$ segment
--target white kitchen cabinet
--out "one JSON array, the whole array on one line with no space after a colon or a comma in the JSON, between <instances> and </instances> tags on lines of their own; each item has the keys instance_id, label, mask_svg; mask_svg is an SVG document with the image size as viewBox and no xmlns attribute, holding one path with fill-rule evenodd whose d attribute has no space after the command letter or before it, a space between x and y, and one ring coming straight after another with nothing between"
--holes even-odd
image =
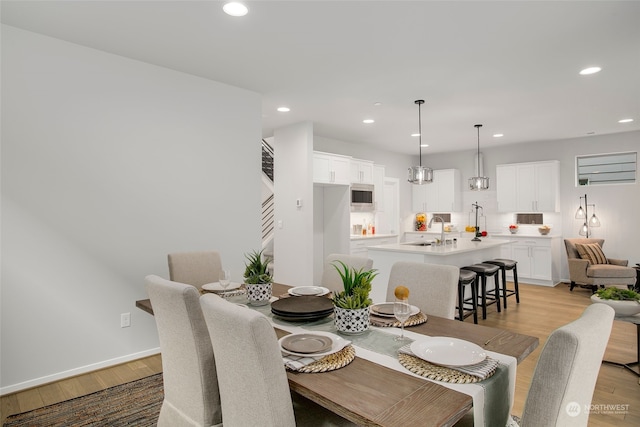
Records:
<instances>
[{"instance_id":1,"label":"white kitchen cabinet","mask_svg":"<svg viewBox=\"0 0 640 427\"><path fill-rule=\"evenodd\" d=\"M325 184L348 185L351 183L350 175L351 171L351 159L349 156L345 156L320 152L314 152L313 157L313 183Z\"/></svg>"},{"instance_id":2,"label":"white kitchen cabinet","mask_svg":"<svg viewBox=\"0 0 640 427\"><path fill-rule=\"evenodd\" d=\"M498 210L502 212L557 212L559 207L559 161L546 161L544 162L537 162L502 165L496 166Z\"/></svg>"},{"instance_id":3,"label":"white kitchen cabinet","mask_svg":"<svg viewBox=\"0 0 640 427\"><path fill-rule=\"evenodd\" d=\"M397 243L397 236L386 236L384 237L369 237L358 239L352 239L351 242L350 254L356 256L361 256L366 257L368 252L367 247L385 244L393 244Z\"/></svg>"},{"instance_id":4,"label":"white kitchen cabinet","mask_svg":"<svg viewBox=\"0 0 640 427\"><path fill-rule=\"evenodd\" d=\"M383 212L385 207L384 200L384 187L385 171L385 167L381 165L374 165L374 194L375 206L376 212Z\"/></svg>"},{"instance_id":5,"label":"white kitchen cabinet","mask_svg":"<svg viewBox=\"0 0 640 427\"><path fill-rule=\"evenodd\" d=\"M501 247L501 256L505 258L517 261L517 266L519 282L553 286L558 278L559 272L559 268L558 264L560 257L559 243L560 239L556 237L550 238L537 238L524 236L520 238L512 238L512 244ZM511 276L511 271L507 273Z\"/></svg>"},{"instance_id":6,"label":"white kitchen cabinet","mask_svg":"<svg viewBox=\"0 0 640 427\"><path fill-rule=\"evenodd\" d=\"M447 169L443 170L433 170L434 179L432 183L412 186L412 207L415 212L457 212L461 211L461 178L460 171L455 169Z\"/></svg>"},{"instance_id":7,"label":"white kitchen cabinet","mask_svg":"<svg viewBox=\"0 0 640 427\"><path fill-rule=\"evenodd\" d=\"M350 173L351 175L351 183L374 184L374 163L371 161L355 159L351 159Z\"/></svg>"}]
</instances>

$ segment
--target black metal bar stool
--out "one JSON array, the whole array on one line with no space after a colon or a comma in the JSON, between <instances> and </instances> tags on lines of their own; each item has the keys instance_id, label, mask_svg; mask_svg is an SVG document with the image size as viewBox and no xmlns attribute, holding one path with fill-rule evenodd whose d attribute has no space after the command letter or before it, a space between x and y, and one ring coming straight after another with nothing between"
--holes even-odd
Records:
<instances>
[{"instance_id":1,"label":"black metal bar stool","mask_svg":"<svg viewBox=\"0 0 640 427\"><path fill-rule=\"evenodd\" d=\"M473 314L473 319L475 324L478 324L477 311L477 292L475 284L476 278L476 273L469 270L460 269L458 285L458 304L456 308L458 311L457 319L461 321ZM465 286L471 285L471 298L465 299L464 294ZM466 309L465 305L470 304L472 308Z\"/></svg>"},{"instance_id":2,"label":"black metal bar stool","mask_svg":"<svg viewBox=\"0 0 640 427\"><path fill-rule=\"evenodd\" d=\"M519 289L518 284L517 265L517 261L514 260L498 258L493 260L485 261L485 263L496 265L500 268L502 277L502 287L503 305L506 310L507 307L507 297L515 295L516 299L516 303L520 304L519 303ZM507 288L506 273L509 270L513 270L513 274L514 290L509 289Z\"/></svg>"},{"instance_id":3,"label":"black metal bar stool","mask_svg":"<svg viewBox=\"0 0 640 427\"><path fill-rule=\"evenodd\" d=\"M463 267L461 268L475 272L477 276L476 283L476 290L478 298L481 299L481 303L479 304L482 308L482 318L486 319L487 306L495 303L497 307L497 311L501 313L499 278L497 273L501 269L496 265L484 263L481 263ZM495 296L488 295L486 286L487 278L493 276L495 281ZM481 286L480 291L478 291L479 283Z\"/></svg>"}]
</instances>

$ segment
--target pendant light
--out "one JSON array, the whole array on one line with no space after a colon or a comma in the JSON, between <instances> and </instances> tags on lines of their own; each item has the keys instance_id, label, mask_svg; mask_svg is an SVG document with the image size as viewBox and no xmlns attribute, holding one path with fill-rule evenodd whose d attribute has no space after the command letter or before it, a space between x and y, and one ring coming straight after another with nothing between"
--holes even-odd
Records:
<instances>
[{"instance_id":1,"label":"pendant light","mask_svg":"<svg viewBox=\"0 0 640 427\"><path fill-rule=\"evenodd\" d=\"M487 190L489 187L489 178L480 176L480 152L479 148L480 144L480 139L479 135L480 129L483 125L481 124L477 124L473 126L477 129L478 140L477 147L477 165L478 167L477 172L478 176L470 178L468 181L470 190Z\"/></svg>"},{"instance_id":2,"label":"pendant light","mask_svg":"<svg viewBox=\"0 0 640 427\"><path fill-rule=\"evenodd\" d=\"M433 180L433 170L430 168L422 166L422 156L421 151L422 145L421 138L422 134L421 127L421 105L426 101L422 100L417 100L413 102L418 105L419 115L419 166L413 166L408 169L409 176L408 177L408 181L414 184L421 185L427 183L431 183Z\"/></svg>"}]
</instances>

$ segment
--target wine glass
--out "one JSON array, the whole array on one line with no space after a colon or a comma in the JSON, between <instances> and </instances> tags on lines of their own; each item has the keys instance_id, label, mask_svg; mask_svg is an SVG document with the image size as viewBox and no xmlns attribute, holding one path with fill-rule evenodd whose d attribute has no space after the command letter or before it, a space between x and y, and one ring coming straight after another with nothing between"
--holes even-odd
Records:
<instances>
[{"instance_id":1,"label":"wine glass","mask_svg":"<svg viewBox=\"0 0 640 427\"><path fill-rule=\"evenodd\" d=\"M411 314L411 306L409 303L408 298L396 298L394 304L394 315L397 320L401 323L401 335L394 338L397 341L403 341L407 338L404 337L404 323L407 321Z\"/></svg>"},{"instance_id":2,"label":"wine glass","mask_svg":"<svg viewBox=\"0 0 640 427\"><path fill-rule=\"evenodd\" d=\"M220 285L223 289L222 297L226 299L226 291L230 283L231 274L229 269L222 269L220 272L219 277L219 281Z\"/></svg>"}]
</instances>

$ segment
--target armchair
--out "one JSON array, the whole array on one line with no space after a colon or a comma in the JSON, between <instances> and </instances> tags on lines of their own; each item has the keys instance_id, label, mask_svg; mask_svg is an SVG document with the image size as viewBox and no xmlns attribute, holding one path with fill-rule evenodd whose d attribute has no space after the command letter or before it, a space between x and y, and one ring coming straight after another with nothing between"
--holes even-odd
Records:
<instances>
[{"instance_id":1,"label":"armchair","mask_svg":"<svg viewBox=\"0 0 640 427\"><path fill-rule=\"evenodd\" d=\"M634 268L627 267L629 261L610 258L606 258L606 263L600 264L591 263L588 259L582 259L578 250L575 244L597 244L601 249L604 243L604 239L564 239L569 269L570 282L570 291L578 284L590 287L594 293L599 286L607 285L628 287L634 285L636 281L636 272Z\"/></svg>"}]
</instances>

